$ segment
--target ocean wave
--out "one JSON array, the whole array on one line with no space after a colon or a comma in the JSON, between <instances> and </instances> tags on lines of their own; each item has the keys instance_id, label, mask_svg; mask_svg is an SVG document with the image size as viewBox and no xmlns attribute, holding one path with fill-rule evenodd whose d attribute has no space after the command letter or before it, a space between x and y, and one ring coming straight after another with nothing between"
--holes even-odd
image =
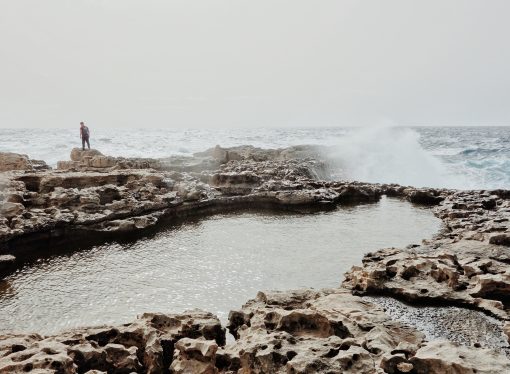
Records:
<instances>
[{"instance_id":1,"label":"ocean wave","mask_svg":"<svg viewBox=\"0 0 510 374\"><path fill-rule=\"evenodd\" d=\"M424 149L420 143L420 135L416 130L394 127L371 127L353 131L339 140L330 156L336 163L338 168L342 170L347 178L366 182L393 183L423 187L438 187L461 188L467 183L457 176L452 176L442 162Z\"/></svg>"},{"instance_id":2,"label":"ocean wave","mask_svg":"<svg viewBox=\"0 0 510 374\"><path fill-rule=\"evenodd\" d=\"M375 182L399 183L407 185L460 188L510 188L510 127L498 127L457 128L439 127L413 128L378 127L356 128L305 128L197 129L186 130L158 129L133 129L127 130L93 128L91 146L108 155L132 157L167 157L173 154L191 154L218 145L226 147L248 144L265 148L278 148L302 144L317 144L331 147L336 174L346 178ZM76 128L63 130L47 129L0 129L0 150L26 154L35 159L42 159L54 166L60 160L67 160L72 147L82 147Z\"/></svg>"}]
</instances>

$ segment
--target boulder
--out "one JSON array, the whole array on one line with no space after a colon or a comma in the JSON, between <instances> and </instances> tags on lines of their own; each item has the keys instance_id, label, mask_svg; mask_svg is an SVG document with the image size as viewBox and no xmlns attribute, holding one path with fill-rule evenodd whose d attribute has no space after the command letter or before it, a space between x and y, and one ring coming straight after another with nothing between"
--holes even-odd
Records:
<instances>
[{"instance_id":1,"label":"boulder","mask_svg":"<svg viewBox=\"0 0 510 374\"><path fill-rule=\"evenodd\" d=\"M10 171L17 170L25 170L29 171L33 170L31 163L28 156L26 155L19 154L7 152L0 152L0 172Z\"/></svg>"},{"instance_id":2,"label":"boulder","mask_svg":"<svg viewBox=\"0 0 510 374\"><path fill-rule=\"evenodd\" d=\"M72 161L79 161L77 162L83 161L84 158L87 157L93 158L95 156L103 156L103 154L97 150L93 149L87 150L89 149L83 150L79 148L73 148L71 152L70 157Z\"/></svg>"},{"instance_id":3,"label":"boulder","mask_svg":"<svg viewBox=\"0 0 510 374\"><path fill-rule=\"evenodd\" d=\"M25 209L24 205L20 203L9 202L5 202L1 203L0 201L0 216L2 216L6 218L11 218L20 215Z\"/></svg>"}]
</instances>

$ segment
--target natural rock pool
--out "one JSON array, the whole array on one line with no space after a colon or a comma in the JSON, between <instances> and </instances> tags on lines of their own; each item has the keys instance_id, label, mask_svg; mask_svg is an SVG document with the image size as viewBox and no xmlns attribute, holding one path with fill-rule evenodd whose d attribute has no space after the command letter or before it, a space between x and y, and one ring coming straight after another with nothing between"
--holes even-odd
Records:
<instances>
[{"instance_id":1,"label":"natural rock pool","mask_svg":"<svg viewBox=\"0 0 510 374\"><path fill-rule=\"evenodd\" d=\"M26 265L0 282L0 331L15 331L49 333L83 325L116 324L132 320L136 315L146 311L177 312L192 308L202 308L216 314L224 321L230 309L238 308L260 290L335 287L342 281L343 273L353 265L359 264L364 253L388 246L404 246L432 236L439 230L441 223L429 209L418 208L406 202L383 197L379 203L339 208L333 211L310 214L285 214L251 213L219 215L163 228L156 233L133 242L114 242L57 255Z\"/></svg>"}]
</instances>

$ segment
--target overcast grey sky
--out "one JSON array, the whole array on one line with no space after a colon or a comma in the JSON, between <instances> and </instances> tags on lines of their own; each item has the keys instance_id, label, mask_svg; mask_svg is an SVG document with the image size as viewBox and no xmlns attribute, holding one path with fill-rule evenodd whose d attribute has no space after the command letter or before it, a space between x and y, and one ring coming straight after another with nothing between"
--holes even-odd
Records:
<instances>
[{"instance_id":1,"label":"overcast grey sky","mask_svg":"<svg viewBox=\"0 0 510 374\"><path fill-rule=\"evenodd\" d=\"M363 125L375 123L453 125L510 124L510 0L308 0L178 0L90 0L84 1L54 0L0 0L0 127L69 127L84 119L92 126L180 127L233 126L300 126Z\"/></svg>"}]
</instances>

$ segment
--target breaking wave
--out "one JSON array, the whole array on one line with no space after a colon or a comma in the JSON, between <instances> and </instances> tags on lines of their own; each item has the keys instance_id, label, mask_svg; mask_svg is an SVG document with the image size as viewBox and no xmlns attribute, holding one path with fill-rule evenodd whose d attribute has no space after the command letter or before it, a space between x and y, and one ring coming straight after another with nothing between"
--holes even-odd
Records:
<instances>
[{"instance_id":1,"label":"breaking wave","mask_svg":"<svg viewBox=\"0 0 510 374\"><path fill-rule=\"evenodd\" d=\"M473 189L510 188L510 127L431 127L411 128L378 126L362 128L276 128L224 129L132 129L126 130L94 128L91 145L107 155L133 157L166 157L172 155L190 155L219 144L226 147L248 144L265 148L275 148L306 144L326 145L330 150L336 177L372 182L395 183L406 185ZM58 160L68 160L71 149L81 145L76 129L0 129L0 151L28 154L31 158L44 160L55 166Z\"/></svg>"},{"instance_id":2,"label":"breaking wave","mask_svg":"<svg viewBox=\"0 0 510 374\"><path fill-rule=\"evenodd\" d=\"M372 127L354 130L340 139L332 149L331 158L337 164L339 176L348 179L370 182L383 183L397 183L403 185L409 185L421 187L437 187L458 188L466 186L466 181L462 180L462 177L453 175L438 158L425 150L420 143L420 134L412 129L396 127Z\"/></svg>"}]
</instances>

